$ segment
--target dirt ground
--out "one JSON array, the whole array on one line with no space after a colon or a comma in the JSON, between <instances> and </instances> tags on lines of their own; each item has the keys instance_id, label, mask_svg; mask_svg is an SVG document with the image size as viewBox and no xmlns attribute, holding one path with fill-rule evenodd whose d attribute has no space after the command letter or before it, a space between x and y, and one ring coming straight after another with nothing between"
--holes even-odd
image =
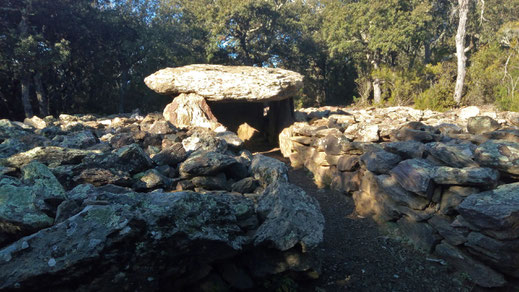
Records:
<instances>
[{"instance_id":1,"label":"dirt ground","mask_svg":"<svg viewBox=\"0 0 519 292\"><path fill-rule=\"evenodd\" d=\"M299 290L325 292L344 291L412 291L416 292L431 291L484 291L470 283L462 274L454 272L450 267L433 256L420 252L400 238L381 231L380 227L371 218L362 218L355 213L353 199L348 195L326 189L318 189L314 183L311 174L303 169L294 170L290 167L289 176L291 182L301 187L310 195L318 200L326 221L324 233L324 241L317 250L323 264L320 278L309 284L300 285ZM290 165L287 160L282 157L279 151L273 151L263 154L279 159Z\"/></svg>"}]
</instances>

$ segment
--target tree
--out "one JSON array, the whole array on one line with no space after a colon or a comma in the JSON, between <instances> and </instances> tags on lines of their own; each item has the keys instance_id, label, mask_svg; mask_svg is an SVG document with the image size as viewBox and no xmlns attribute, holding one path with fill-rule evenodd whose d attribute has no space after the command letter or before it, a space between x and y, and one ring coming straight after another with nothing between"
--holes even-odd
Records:
<instances>
[{"instance_id":1,"label":"tree","mask_svg":"<svg viewBox=\"0 0 519 292\"><path fill-rule=\"evenodd\" d=\"M458 0L459 20L457 32L456 37L456 44L457 70L457 75L455 88L454 95L454 101L459 105L461 101L466 72L466 50L465 45L466 27L468 15L469 7L469 0Z\"/></svg>"}]
</instances>

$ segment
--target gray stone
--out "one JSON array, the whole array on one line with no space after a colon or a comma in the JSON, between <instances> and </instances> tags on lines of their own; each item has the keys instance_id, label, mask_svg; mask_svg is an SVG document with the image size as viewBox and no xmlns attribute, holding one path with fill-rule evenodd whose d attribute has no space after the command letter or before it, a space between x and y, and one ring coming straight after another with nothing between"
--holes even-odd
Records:
<instances>
[{"instance_id":1,"label":"gray stone","mask_svg":"<svg viewBox=\"0 0 519 292\"><path fill-rule=\"evenodd\" d=\"M232 184L231 189L233 192L246 193L253 193L260 184L259 184L258 180L255 179L251 177L248 177L243 179Z\"/></svg>"},{"instance_id":2,"label":"gray stone","mask_svg":"<svg viewBox=\"0 0 519 292\"><path fill-rule=\"evenodd\" d=\"M29 146L25 144L18 140L18 139L9 138L0 143L0 158L6 158L21 152L29 150Z\"/></svg>"},{"instance_id":3,"label":"gray stone","mask_svg":"<svg viewBox=\"0 0 519 292\"><path fill-rule=\"evenodd\" d=\"M360 163L359 165L360 160L359 156L356 155L352 156L348 155L344 155L339 158L337 165L337 167L339 171L348 172L354 171L358 169L360 165Z\"/></svg>"},{"instance_id":4,"label":"gray stone","mask_svg":"<svg viewBox=\"0 0 519 292\"><path fill-rule=\"evenodd\" d=\"M498 182L499 176L499 172L495 170L490 168L471 167L461 168L444 167L437 167L430 173L435 183L443 185L456 185L477 186L489 188L494 187Z\"/></svg>"},{"instance_id":5,"label":"gray stone","mask_svg":"<svg viewBox=\"0 0 519 292\"><path fill-rule=\"evenodd\" d=\"M64 188L49 169L43 164L35 161L26 165L21 168L22 175L21 180L26 185L31 186L31 190L35 195L35 200L34 202L39 209L45 211L49 211L53 213L61 201L66 199Z\"/></svg>"},{"instance_id":6,"label":"gray stone","mask_svg":"<svg viewBox=\"0 0 519 292\"><path fill-rule=\"evenodd\" d=\"M225 140L215 137L215 133L208 130L202 129L194 129L188 133L190 136L182 140L182 144L185 150L185 151L189 152L202 150L203 151L214 151L223 153L227 151L227 144Z\"/></svg>"},{"instance_id":7,"label":"gray stone","mask_svg":"<svg viewBox=\"0 0 519 292\"><path fill-rule=\"evenodd\" d=\"M158 165L167 165L175 167L176 166L187 158L187 154L181 142L176 142L166 148L163 148L160 152L152 157L152 160Z\"/></svg>"},{"instance_id":8,"label":"gray stone","mask_svg":"<svg viewBox=\"0 0 519 292\"><path fill-rule=\"evenodd\" d=\"M142 148L136 144L130 144L132 145L125 146L117 150L115 153L118 157L118 163L124 166L123 168L127 170L130 174L134 174L148 169L153 167L153 162L150 157L146 154Z\"/></svg>"},{"instance_id":9,"label":"gray stone","mask_svg":"<svg viewBox=\"0 0 519 292\"><path fill-rule=\"evenodd\" d=\"M267 186L274 183L278 182L282 183L284 182L288 182L288 169L286 165L282 162L276 159L272 158L259 154L254 155L250 169L255 178L259 180L263 186Z\"/></svg>"},{"instance_id":10,"label":"gray stone","mask_svg":"<svg viewBox=\"0 0 519 292\"><path fill-rule=\"evenodd\" d=\"M467 129L469 133L477 135L493 131L499 129L500 126L498 122L490 117L486 116L476 116L468 119L467 124Z\"/></svg>"},{"instance_id":11,"label":"gray stone","mask_svg":"<svg viewBox=\"0 0 519 292\"><path fill-rule=\"evenodd\" d=\"M372 172L379 174L385 174L389 172L393 168L402 160L400 156L386 151L375 151L366 153L360 156L360 160L362 164L366 167L366 169Z\"/></svg>"},{"instance_id":12,"label":"gray stone","mask_svg":"<svg viewBox=\"0 0 519 292\"><path fill-rule=\"evenodd\" d=\"M154 169L150 169L142 173L137 174L133 177L137 180L136 181L133 186L136 190L140 191L144 191L159 188L169 188L172 183L170 179L161 174L158 170Z\"/></svg>"},{"instance_id":13,"label":"gray stone","mask_svg":"<svg viewBox=\"0 0 519 292\"><path fill-rule=\"evenodd\" d=\"M479 193L479 189L471 187L455 186L451 186L444 191L441 198L439 213L446 215L453 215L457 212L456 208L466 197L472 194Z\"/></svg>"},{"instance_id":14,"label":"gray stone","mask_svg":"<svg viewBox=\"0 0 519 292\"><path fill-rule=\"evenodd\" d=\"M434 183L431 177L431 172L434 166L425 160L421 159L411 159L400 162L395 168L390 171L390 173L404 189L429 199L432 198L434 187Z\"/></svg>"},{"instance_id":15,"label":"gray stone","mask_svg":"<svg viewBox=\"0 0 519 292\"><path fill-rule=\"evenodd\" d=\"M79 164L83 158L89 154L94 154L98 152L92 151L76 149L70 149L52 146L47 147L37 147L22 153L16 154L6 159L5 163L6 165L18 168L33 161L37 161L50 166L56 166L64 164ZM0 164L2 164L1 160Z\"/></svg>"},{"instance_id":16,"label":"gray stone","mask_svg":"<svg viewBox=\"0 0 519 292\"><path fill-rule=\"evenodd\" d=\"M393 176L387 175L377 175L377 181L381 191L385 193L392 200L399 205L407 206L413 209L418 210L422 210L429 204L428 200L420 196L418 196L408 191L401 187L401 186Z\"/></svg>"},{"instance_id":17,"label":"gray stone","mask_svg":"<svg viewBox=\"0 0 519 292\"><path fill-rule=\"evenodd\" d=\"M215 176L201 176L192 178L191 181L194 185L194 186L198 188L202 188L206 190L226 190L228 187L227 180L225 176L226 175L222 173Z\"/></svg>"},{"instance_id":18,"label":"gray stone","mask_svg":"<svg viewBox=\"0 0 519 292\"><path fill-rule=\"evenodd\" d=\"M76 132L65 135L61 135L55 136L52 140L54 145L65 148L70 148L85 149L94 145L99 142L98 140L91 131L87 130L83 130L85 131Z\"/></svg>"},{"instance_id":19,"label":"gray stone","mask_svg":"<svg viewBox=\"0 0 519 292\"><path fill-rule=\"evenodd\" d=\"M172 102L165 107L163 114L165 119L176 127L180 128L199 127L213 130L221 126L212 112L204 97L193 93L182 94L174 98Z\"/></svg>"},{"instance_id":20,"label":"gray stone","mask_svg":"<svg viewBox=\"0 0 519 292\"><path fill-rule=\"evenodd\" d=\"M443 237L444 237L446 242L455 246L460 245L466 242L467 238L458 230L452 227L447 217L439 216L434 216L427 222Z\"/></svg>"},{"instance_id":21,"label":"gray stone","mask_svg":"<svg viewBox=\"0 0 519 292\"><path fill-rule=\"evenodd\" d=\"M480 286L488 288L502 287L507 283L503 275L475 260L461 251L461 250L445 242L443 242L436 246L435 253L446 260L458 270L466 273L470 277L471 281Z\"/></svg>"},{"instance_id":22,"label":"gray stone","mask_svg":"<svg viewBox=\"0 0 519 292\"><path fill-rule=\"evenodd\" d=\"M519 277L519 240L500 241L477 232L471 232L468 236L465 245L470 253L481 259L500 271L514 277Z\"/></svg>"},{"instance_id":23,"label":"gray stone","mask_svg":"<svg viewBox=\"0 0 519 292\"><path fill-rule=\"evenodd\" d=\"M220 132L216 134L216 137L225 141L229 147L231 147L235 149L240 149L244 143L243 140L238 137L239 136L234 133L229 131L223 131L225 132Z\"/></svg>"},{"instance_id":24,"label":"gray stone","mask_svg":"<svg viewBox=\"0 0 519 292\"><path fill-rule=\"evenodd\" d=\"M475 159L481 166L493 168L513 176L519 176L519 143L495 140L490 140L478 146L475 152Z\"/></svg>"},{"instance_id":25,"label":"gray stone","mask_svg":"<svg viewBox=\"0 0 519 292\"><path fill-rule=\"evenodd\" d=\"M381 144L386 151L397 154L405 159L418 158L423 158L423 153L424 155L425 148L424 144L416 141L402 141L398 142L394 142L384 143Z\"/></svg>"},{"instance_id":26,"label":"gray stone","mask_svg":"<svg viewBox=\"0 0 519 292\"><path fill-rule=\"evenodd\" d=\"M510 232L510 236L519 237L519 229L516 228L519 223L519 183L513 183L500 186L494 190L471 195L466 198L458 207L459 213L470 223L482 229L503 230Z\"/></svg>"},{"instance_id":27,"label":"gray stone","mask_svg":"<svg viewBox=\"0 0 519 292\"><path fill-rule=\"evenodd\" d=\"M263 221L254 236L254 245L272 245L280 250L285 251L299 244L302 246L303 251L312 249L322 242L323 238L324 222L324 218L320 210L319 204L315 198L309 196L299 187L281 181L277 181L269 185L265 190L262 196L258 199L257 211Z\"/></svg>"},{"instance_id":28,"label":"gray stone","mask_svg":"<svg viewBox=\"0 0 519 292\"><path fill-rule=\"evenodd\" d=\"M231 156L216 152L201 151L196 153L192 155L182 163L180 165L179 172L182 177L207 176L214 175L225 170L225 169L238 162Z\"/></svg>"},{"instance_id":29,"label":"gray stone","mask_svg":"<svg viewBox=\"0 0 519 292\"><path fill-rule=\"evenodd\" d=\"M330 185L330 188L334 190L343 192L348 193L352 193L359 190L361 181L361 175L359 170L354 172L341 172L337 174L339 175L334 176Z\"/></svg>"},{"instance_id":30,"label":"gray stone","mask_svg":"<svg viewBox=\"0 0 519 292\"><path fill-rule=\"evenodd\" d=\"M183 67L162 69L145 78L146 85L155 91L161 94L174 95L181 93L195 93L210 101L237 100L257 102L280 100L296 96L303 84L303 76L298 73L286 70L275 68L269 68L242 66L200 65L191 65Z\"/></svg>"},{"instance_id":31,"label":"gray stone","mask_svg":"<svg viewBox=\"0 0 519 292\"><path fill-rule=\"evenodd\" d=\"M475 145L466 143L460 144L447 144L439 142L435 142L426 144L426 150L431 156L445 164L449 166L458 168L469 167L477 167L478 165L474 160L474 155Z\"/></svg>"}]
</instances>

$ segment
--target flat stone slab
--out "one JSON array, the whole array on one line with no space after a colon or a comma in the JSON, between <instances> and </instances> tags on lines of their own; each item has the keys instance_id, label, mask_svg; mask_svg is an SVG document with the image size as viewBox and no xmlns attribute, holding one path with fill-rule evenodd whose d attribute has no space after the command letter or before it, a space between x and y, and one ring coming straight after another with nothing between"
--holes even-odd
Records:
<instances>
[{"instance_id":1,"label":"flat stone slab","mask_svg":"<svg viewBox=\"0 0 519 292\"><path fill-rule=\"evenodd\" d=\"M162 69L147 77L143 80L149 88L160 94L171 95L177 95L183 93L195 93L205 98L209 101L241 101L254 102L277 101L289 98L296 95L303 85L303 75L292 71L276 68L267 68L244 66L201 65L191 65L175 68L168 68Z\"/></svg>"}]
</instances>

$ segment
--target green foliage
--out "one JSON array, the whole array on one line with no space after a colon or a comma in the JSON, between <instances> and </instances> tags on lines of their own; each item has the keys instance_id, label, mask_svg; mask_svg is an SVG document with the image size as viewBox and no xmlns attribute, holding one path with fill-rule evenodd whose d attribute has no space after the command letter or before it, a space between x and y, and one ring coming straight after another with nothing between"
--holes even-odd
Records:
<instances>
[{"instance_id":1,"label":"green foliage","mask_svg":"<svg viewBox=\"0 0 519 292\"><path fill-rule=\"evenodd\" d=\"M456 75L456 64L449 62L445 62L434 65L427 65L425 69L425 76L429 83L429 87L414 99L415 107L419 109L429 109L437 111L445 111L455 106L456 104L453 98L454 86Z\"/></svg>"},{"instance_id":2,"label":"green foliage","mask_svg":"<svg viewBox=\"0 0 519 292\"><path fill-rule=\"evenodd\" d=\"M427 87L427 83L425 81L425 73L423 67L417 66L408 70L403 70L399 68L391 68L387 66L384 66L380 69L372 72L373 77L376 77L382 80L383 96L387 105L396 106L404 106L412 104L415 97L421 94L423 90Z\"/></svg>"}]
</instances>

